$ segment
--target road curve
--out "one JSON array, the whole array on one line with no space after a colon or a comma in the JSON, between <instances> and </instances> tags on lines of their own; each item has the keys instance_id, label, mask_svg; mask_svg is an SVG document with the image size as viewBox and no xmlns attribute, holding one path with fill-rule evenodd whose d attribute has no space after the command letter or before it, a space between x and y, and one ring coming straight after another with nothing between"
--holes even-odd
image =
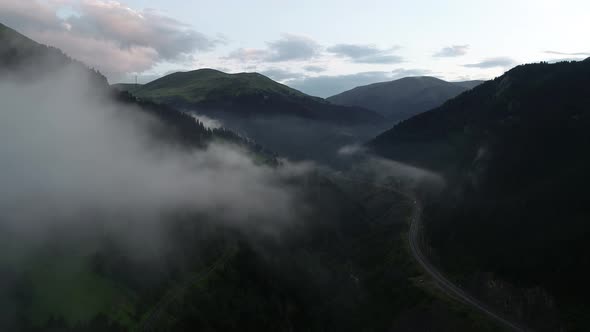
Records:
<instances>
[{"instance_id":1,"label":"road curve","mask_svg":"<svg viewBox=\"0 0 590 332\"><path fill-rule=\"evenodd\" d=\"M501 315L494 312L495 311L476 299L460 287L456 285L439 271L435 266L431 264L423 253L421 247L421 231L422 225L421 221L422 213L422 206L420 202L414 195L386 186L373 184L374 187L396 192L407 198L413 203L414 207L408 236L410 249L413 256L425 272L430 275L437 285L445 294L462 302L494 320L503 326L515 332L532 332L531 330L523 327L516 323L510 321ZM348 181L366 184L368 182L348 177L342 176L340 178Z\"/></svg>"},{"instance_id":2,"label":"road curve","mask_svg":"<svg viewBox=\"0 0 590 332\"><path fill-rule=\"evenodd\" d=\"M421 230L422 226L421 221L422 211L422 207L420 203L417 199L410 197L413 201L414 207L414 211L412 216L409 234L409 242L411 253L426 273L428 273L436 282L439 288L448 295L455 298L476 309L485 315L491 318L512 331L523 332L532 332L524 328L519 325L508 320L495 312L490 308L470 295L464 290L445 277L440 271L427 260L421 249Z\"/></svg>"}]
</instances>

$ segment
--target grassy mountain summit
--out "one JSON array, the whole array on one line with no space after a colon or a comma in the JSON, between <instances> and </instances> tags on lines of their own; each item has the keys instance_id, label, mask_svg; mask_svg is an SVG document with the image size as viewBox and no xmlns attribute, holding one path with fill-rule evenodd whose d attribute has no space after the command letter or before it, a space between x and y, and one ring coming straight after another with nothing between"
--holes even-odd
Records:
<instances>
[{"instance_id":1,"label":"grassy mountain summit","mask_svg":"<svg viewBox=\"0 0 590 332\"><path fill-rule=\"evenodd\" d=\"M355 106L367 108L377 112L395 121L402 120L440 105L447 100L456 96L465 91L474 87L481 83L481 81L453 82L449 82L433 77L421 76L419 77L407 77L393 81L377 83L359 87L328 98L330 102L341 105Z\"/></svg>"},{"instance_id":2,"label":"grassy mountain summit","mask_svg":"<svg viewBox=\"0 0 590 332\"><path fill-rule=\"evenodd\" d=\"M184 72L179 72L168 75L145 85L136 93L138 97L148 97L155 100L163 100L180 98L189 103L209 102L258 93L276 94L287 97L296 98L304 98L308 96L298 91L276 82L267 77L257 73L247 73L229 74L213 69L199 69L194 71Z\"/></svg>"},{"instance_id":3,"label":"grassy mountain summit","mask_svg":"<svg viewBox=\"0 0 590 332\"><path fill-rule=\"evenodd\" d=\"M331 104L321 98L313 97L274 81L263 75L256 73L246 73L230 74L211 69L201 69L193 71L173 73L134 89L133 94L141 99L147 99L181 108L194 109L202 111L226 111L241 115L283 115L338 122L373 122L381 120L381 116L371 111L357 107L345 107Z\"/></svg>"},{"instance_id":4,"label":"grassy mountain summit","mask_svg":"<svg viewBox=\"0 0 590 332\"><path fill-rule=\"evenodd\" d=\"M590 61L551 63L522 65L451 100L437 108L404 121L369 143L373 150L384 156L441 172L446 176L449 184L445 193L427 209L426 221L432 244L446 268L459 275L479 271L491 271L505 279L527 287L541 287L553 295L562 320L572 325L564 330L581 331L590 323L587 319L590 309L586 304L590 289L586 281L590 276L590 252L586 237L590 233L587 189L590 184L590 106ZM535 317L538 330L560 330L555 326L542 322L544 315L530 311L527 319Z\"/></svg>"},{"instance_id":5,"label":"grassy mountain summit","mask_svg":"<svg viewBox=\"0 0 590 332\"><path fill-rule=\"evenodd\" d=\"M90 83L89 95L97 98L104 97L120 106L137 106L140 112L149 114L157 119L164 128L160 138L189 146L202 148L212 140L222 140L246 147L256 153L257 157L268 158L270 162L274 162L274 156L255 143L247 140L226 129L209 129L189 115L184 114L164 105L159 105L149 101L139 100L126 91L137 87L133 85L119 85L110 90L106 77L97 71L89 68L84 64L66 55L59 49L41 44L0 23L0 74L4 72L11 74L11 78L29 83L37 80L50 78L58 72L67 68L73 70L73 75L85 79Z\"/></svg>"}]
</instances>

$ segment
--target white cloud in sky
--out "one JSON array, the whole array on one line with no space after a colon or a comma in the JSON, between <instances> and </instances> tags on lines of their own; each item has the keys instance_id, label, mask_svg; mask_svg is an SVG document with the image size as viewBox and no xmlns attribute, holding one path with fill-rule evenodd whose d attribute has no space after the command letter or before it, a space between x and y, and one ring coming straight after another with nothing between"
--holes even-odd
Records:
<instances>
[{"instance_id":1,"label":"white cloud in sky","mask_svg":"<svg viewBox=\"0 0 590 332\"><path fill-rule=\"evenodd\" d=\"M189 61L196 52L205 52L213 50L222 41L205 35L195 30L189 25L167 16L153 9L135 10L117 1L95 0L46 0L0 0L0 21L38 41L61 49L71 56L84 62L111 77L133 72L144 72L165 61Z\"/></svg>"}]
</instances>

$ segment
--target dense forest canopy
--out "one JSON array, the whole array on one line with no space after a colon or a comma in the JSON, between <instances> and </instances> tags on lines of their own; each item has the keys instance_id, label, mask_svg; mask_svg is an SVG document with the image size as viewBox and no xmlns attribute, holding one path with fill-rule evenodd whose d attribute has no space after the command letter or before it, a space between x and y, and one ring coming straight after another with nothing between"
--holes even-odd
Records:
<instances>
[{"instance_id":1,"label":"dense forest canopy","mask_svg":"<svg viewBox=\"0 0 590 332\"><path fill-rule=\"evenodd\" d=\"M583 314L590 291L585 281L590 275L590 253L585 238L590 234L587 190L590 180L587 170L590 166L590 68L588 61L579 62L543 63L522 65L447 102L442 106L403 122L368 144L379 154L438 171L446 176L450 184L445 194L432 202L427 212L427 227L433 247L440 253L442 265L458 274L473 271L492 271L516 283L527 286L542 285L555 295L564 316L573 315L579 327L588 325Z\"/></svg>"}]
</instances>

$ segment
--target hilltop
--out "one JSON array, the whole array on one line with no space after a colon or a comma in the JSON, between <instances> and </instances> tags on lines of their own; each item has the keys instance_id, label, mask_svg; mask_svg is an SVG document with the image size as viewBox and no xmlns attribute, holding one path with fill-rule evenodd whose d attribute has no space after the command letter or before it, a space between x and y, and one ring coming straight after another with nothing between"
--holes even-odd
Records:
<instances>
[{"instance_id":1,"label":"hilltop","mask_svg":"<svg viewBox=\"0 0 590 332\"><path fill-rule=\"evenodd\" d=\"M328 98L329 101L335 104L362 107L375 111L395 122L406 119L412 116L429 110L440 105L451 98L482 83L482 81L448 82L434 77L424 76L417 77L407 77L392 81L377 83L358 87Z\"/></svg>"},{"instance_id":2,"label":"hilltop","mask_svg":"<svg viewBox=\"0 0 590 332\"><path fill-rule=\"evenodd\" d=\"M275 116L289 116L340 123L362 123L379 122L383 118L376 113L359 107L345 107L332 104L321 98L313 97L274 81L267 77L258 73L246 73L230 74L212 69L200 69L195 71L173 73L134 89L132 93L138 98L147 99L175 107L206 112L223 111L242 116L270 115Z\"/></svg>"}]
</instances>

